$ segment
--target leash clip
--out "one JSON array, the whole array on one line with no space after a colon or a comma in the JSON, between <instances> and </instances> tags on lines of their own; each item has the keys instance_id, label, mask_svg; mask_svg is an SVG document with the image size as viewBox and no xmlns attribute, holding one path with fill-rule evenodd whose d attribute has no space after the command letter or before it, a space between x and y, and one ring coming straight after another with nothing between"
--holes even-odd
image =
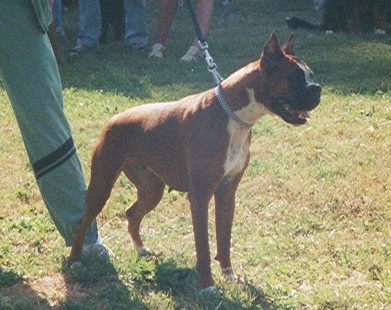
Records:
<instances>
[{"instance_id":1,"label":"leash clip","mask_svg":"<svg viewBox=\"0 0 391 310\"><path fill-rule=\"evenodd\" d=\"M219 85L223 78L217 71L217 66L214 62L213 58L210 55L208 51L208 45L206 41L203 36L203 34L200 28L197 18L190 0L186 0L186 3L188 7L191 19L197 35L199 45L204 56L207 64L207 70L212 74L216 84Z\"/></svg>"},{"instance_id":2,"label":"leash clip","mask_svg":"<svg viewBox=\"0 0 391 310\"><path fill-rule=\"evenodd\" d=\"M212 74L215 81L218 86L223 79L223 77L218 73L217 69L217 66L213 59L208 50L208 45L206 41L203 41L199 40L198 42L203 54L204 54L205 60L207 64L207 70Z\"/></svg>"},{"instance_id":3,"label":"leash clip","mask_svg":"<svg viewBox=\"0 0 391 310\"><path fill-rule=\"evenodd\" d=\"M207 67L209 72L211 72L211 70L213 70L217 68L217 65L215 64L213 59L209 53L208 49L208 45L206 41L201 41L199 40L198 42L202 52L204 54L206 63L207 63Z\"/></svg>"}]
</instances>

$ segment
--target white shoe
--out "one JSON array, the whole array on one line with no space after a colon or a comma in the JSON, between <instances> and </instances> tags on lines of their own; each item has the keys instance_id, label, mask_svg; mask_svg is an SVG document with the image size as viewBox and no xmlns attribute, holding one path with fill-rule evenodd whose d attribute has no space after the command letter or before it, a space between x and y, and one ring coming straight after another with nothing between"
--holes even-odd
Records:
<instances>
[{"instance_id":1,"label":"white shoe","mask_svg":"<svg viewBox=\"0 0 391 310\"><path fill-rule=\"evenodd\" d=\"M82 250L83 256L95 256L100 257L109 256L112 254L111 250L104 245L102 240L99 234L98 235L97 239L94 243L88 244L84 244Z\"/></svg>"},{"instance_id":2,"label":"white shoe","mask_svg":"<svg viewBox=\"0 0 391 310\"><path fill-rule=\"evenodd\" d=\"M180 58L180 62L184 62L189 63L195 61L197 61L202 58L202 54L201 50L197 47L192 45L188 50L185 55Z\"/></svg>"},{"instance_id":3,"label":"white shoe","mask_svg":"<svg viewBox=\"0 0 391 310\"><path fill-rule=\"evenodd\" d=\"M150 53L149 54L149 58L157 58L162 59L164 58L164 54L163 53L165 49L164 45L159 43L154 43L156 44L152 45L152 49Z\"/></svg>"}]
</instances>

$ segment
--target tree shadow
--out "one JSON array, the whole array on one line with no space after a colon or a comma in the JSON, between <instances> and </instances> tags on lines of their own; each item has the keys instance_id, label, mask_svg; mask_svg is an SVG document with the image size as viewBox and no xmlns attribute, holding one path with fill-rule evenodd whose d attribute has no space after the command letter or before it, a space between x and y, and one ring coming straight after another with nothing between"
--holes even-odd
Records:
<instances>
[{"instance_id":1,"label":"tree shadow","mask_svg":"<svg viewBox=\"0 0 391 310\"><path fill-rule=\"evenodd\" d=\"M84 54L73 57L67 57L72 47L76 44L78 28L78 12L77 8L72 8L63 14L67 36L66 40L62 40L59 45L62 54L67 62L59 67L62 81L64 88L72 88L82 90L118 93L126 97L150 99L157 88L175 85L186 85L191 88L195 84L206 89L208 84L212 86L213 80L207 71L205 63L201 61L189 65L185 65L178 62L180 56L174 52L166 54L164 59L152 59L148 57L148 51L138 52L132 51L121 41L111 41L106 45L100 45L98 49L93 49ZM187 43L181 40L175 40L169 42L170 50L174 51L180 46L180 50L186 51ZM157 15L157 8L153 3L147 12L149 20L154 20ZM154 24L149 22L148 27L153 28Z\"/></svg>"},{"instance_id":2,"label":"tree shadow","mask_svg":"<svg viewBox=\"0 0 391 310\"><path fill-rule=\"evenodd\" d=\"M328 45L327 50L322 46L320 40L312 47L313 53L310 57L311 66L315 73L315 79L325 86L335 92L346 95L350 95L354 93L365 95L373 95L379 92L389 92L391 88L391 82L389 74L391 67L391 63L387 58L388 53L391 49L391 40L389 36L385 37L376 37L370 34L354 35L339 33L329 36L317 33L320 38L324 37L324 44Z\"/></svg>"},{"instance_id":3,"label":"tree shadow","mask_svg":"<svg viewBox=\"0 0 391 310\"><path fill-rule=\"evenodd\" d=\"M135 98L147 101L153 100L153 96L162 88L174 88L179 90L179 93L183 88L183 94L178 93L178 97L187 95L188 90L196 92L207 89L213 86L213 78L207 70L204 62L199 62L188 66L178 63L177 59L173 57L168 57L158 62L149 58L147 53L141 54L129 54L129 51L119 43L114 43L110 46L103 46L97 50L70 60L68 65L61 67L60 70L63 88L92 91L97 91L103 93L116 93L128 98ZM173 98L167 98L168 101Z\"/></svg>"}]
</instances>

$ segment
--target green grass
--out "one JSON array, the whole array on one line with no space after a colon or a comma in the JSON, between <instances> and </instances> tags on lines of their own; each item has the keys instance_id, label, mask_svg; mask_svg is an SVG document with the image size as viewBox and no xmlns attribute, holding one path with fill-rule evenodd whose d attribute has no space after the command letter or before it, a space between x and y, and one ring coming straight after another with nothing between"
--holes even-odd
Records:
<instances>
[{"instance_id":1,"label":"green grass","mask_svg":"<svg viewBox=\"0 0 391 310\"><path fill-rule=\"evenodd\" d=\"M71 269L64 264L69 252L52 223L37 188L5 90L0 87L0 286L0 309L341 309L387 309L391 306L391 36L332 34L298 30L295 52L309 64L315 73L315 78L323 87L322 103L312 114L311 123L301 127L292 127L276 117L265 117L253 128L252 159L237 193L237 205L232 240L232 260L236 271L245 281L244 285L228 283L220 276L217 263L211 264L220 293L201 297L196 288L195 253L187 195L176 192L167 193L158 208L145 219L141 230L146 243L157 254L152 258L139 258L133 249L126 227L125 210L135 197L134 187L123 177L118 181L107 206L98 218L101 234L114 254L109 261L83 262ZM113 42L60 68L63 84L65 109L70 121L85 173L89 180L89 159L92 146L103 124L113 115L129 107L149 102L172 100L212 87L213 81L203 62L184 66L177 61L185 52L192 39L193 31L187 11L182 7L174 24L165 59L161 61L151 60L144 54L129 52L122 43ZM211 31L208 40L211 52L223 76L258 56L272 30L282 42L291 34L283 22L284 15L294 14L317 20L309 0L236 1L226 9L217 2ZM74 44L77 30L77 13L72 10L65 15L69 40L61 45L64 53ZM157 7L154 1L147 0L149 34L154 34ZM212 204L210 210L210 240L213 255L215 247Z\"/></svg>"}]
</instances>

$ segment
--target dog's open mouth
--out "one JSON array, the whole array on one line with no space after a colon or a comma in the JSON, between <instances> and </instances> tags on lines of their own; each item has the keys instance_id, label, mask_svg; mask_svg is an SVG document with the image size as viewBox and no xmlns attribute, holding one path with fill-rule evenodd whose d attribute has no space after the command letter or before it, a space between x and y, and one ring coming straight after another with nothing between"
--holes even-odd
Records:
<instances>
[{"instance_id":1,"label":"dog's open mouth","mask_svg":"<svg viewBox=\"0 0 391 310\"><path fill-rule=\"evenodd\" d=\"M282 107L285 117L281 116L283 119L293 124L303 124L307 122L310 118L310 117L307 111L300 111L293 108L288 104L284 104Z\"/></svg>"},{"instance_id":2,"label":"dog's open mouth","mask_svg":"<svg viewBox=\"0 0 391 310\"><path fill-rule=\"evenodd\" d=\"M291 106L285 99L281 98L275 98L277 99L273 100L271 105L273 112L279 116L285 121L291 124L296 125L301 125L306 123L310 118L310 117L307 110L299 110Z\"/></svg>"}]
</instances>

